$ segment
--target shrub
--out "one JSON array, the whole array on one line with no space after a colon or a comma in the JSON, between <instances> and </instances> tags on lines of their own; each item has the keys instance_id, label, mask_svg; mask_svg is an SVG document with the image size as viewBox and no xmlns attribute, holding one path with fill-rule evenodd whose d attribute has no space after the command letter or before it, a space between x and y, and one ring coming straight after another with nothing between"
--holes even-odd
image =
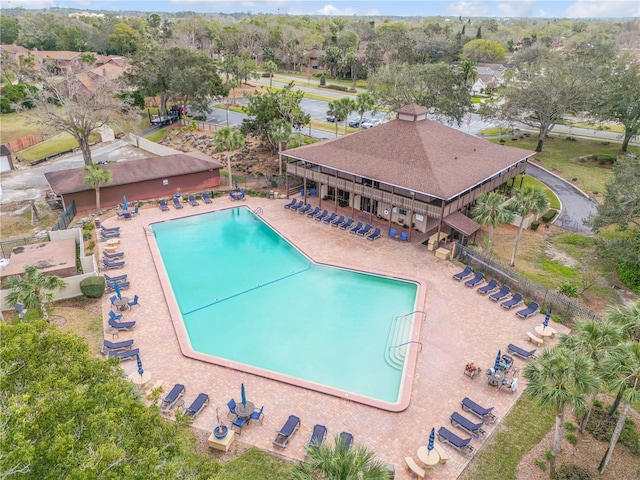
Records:
<instances>
[{"instance_id":1,"label":"shrub","mask_svg":"<svg viewBox=\"0 0 640 480\"><path fill-rule=\"evenodd\" d=\"M95 242L93 240L86 243L86 249L90 252L92 252L94 250L95 246Z\"/></svg>"},{"instance_id":2,"label":"shrub","mask_svg":"<svg viewBox=\"0 0 640 480\"><path fill-rule=\"evenodd\" d=\"M578 441L578 439L576 435L572 433L570 433L565 436L565 437L573 446L577 445Z\"/></svg>"},{"instance_id":3,"label":"shrub","mask_svg":"<svg viewBox=\"0 0 640 480\"><path fill-rule=\"evenodd\" d=\"M564 427L567 431L572 432L570 431L575 431L577 427L573 423L569 422L565 422Z\"/></svg>"},{"instance_id":4,"label":"shrub","mask_svg":"<svg viewBox=\"0 0 640 480\"><path fill-rule=\"evenodd\" d=\"M105 289L105 278L101 276L94 276L83 279L80 283L80 288L82 292L86 297L91 298L100 298L103 296Z\"/></svg>"},{"instance_id":5,"label":"shrub","mask_svg":"<svg viewBox=\"0 0 640 480\"><path fill-rule=\"evenodd\" d=\"M636 293L640 293L640 265L630 262L619 262L616 268L619 280L633 291Z\"/></svg>"},{"instance_id":6,"label":"shrub","mask_svg":"<svg viewBox=\"0 0 640 480\"><path fill-rule=\"evenodd\" d=\"M574 298L578 296L578 287L570 282L563 282L563 283L559 285L557 289L559 293L571 298Z\"/></svg>"},{"instance_id":7,"label":"shrub","mask_svg":"<svg viewBox=\"0 0 640 480\"><path fill-rule=\"evenodd\" d=\"M538 459L534 459L534 464L544 471L546 470L546 463L543 461Z\"/></svg>"},{"instance_id":8,"label":"shrub","mask_svg":"<svg viewBox=\"0 0 640 480\"><path fill-rule=\"evenodd\" d=\"M538 229L540 225L540 222L538 221L533 221L530 226L531 230L535 230L534 231Z\"/></svg>"},{"instance_id":9,"label":"shrub","mask_svg":"<svg viewBox=\"0 0 640 480\"><path fill-rule=\"evenodd\" d=\"M576 138L571 136L568 136L564 139L567 141L576 142L577 140Z\"/></svg>"},{"instance_id":10,"label":"shrub","mask_svg":"<svg viewBox=\"0 0 640 480\"><path fill-rule=\"evenodd\" d=\"M345 91L345 92L349 90L349 87L341 85L331 84L325 86L328 88L341 91Z\"/></svg>"},{"instance_id":11,"label":"shrub","mask_svg":"<svg viewBox=\"0 0 640 480\"><path fill-rule=\"evenodd\" d=\"M94 230L95 226L93 222L85 222L82 227L83 231L88 232L90 232Z\"/></svg>"},{"instance_id":12,"label":"shrub","mask_svg":"<svg viewBox=\"0 0 640 480\"><path fill-rule=\"evenodd\" d=\"M593 405L594 407L601 408L603 407L603 405L602 401L596 399L595 401L594 399Z\"/></svg>"},{"instance_id":13,"label":"shrub","mask_svg":"<svg viewBox=\"0 0 640 480\"><path fill-rule=\"evenodd\" d=\"M545 458L548 460L552 459L551 458L551 452L552 451L549 450L545 451Z\"/></svg>"},{"instance_id":14,"label":"shrub","mask_svg":"<svg viewBox=\"0 0 640 480\"><path fill-rule=\"evenodd\" d=\"M617 422L618 414L613 417L609 417L607 412L608 408L603 407L602 403L598 401L598 405L595 404L586 427L586 430L598 440L608 442L610 439ZM637 432L634 427L633 422L625 422L622 432L620 436L619 442L629 448L632 453L636 455L640 454L640 440Z\"/></svg>"},{"instance_id":15,"label":"shrub","mask_svg":"<svg viewBox=\"0 0 640 480\"><path fill-rule=\"evenodd\" d=\"M557 212L556 210L550 209L541 217L541 219L543 222L548 223L556 216Z\"/></svg>"},{"instance_id":16,"label":"shrub","mask_svg":"<svg viewBox=\"0 0 640 480\"><path fill-rule=\"evenodd\" d=\"M591 476L587 469L578 465L574 464L566 464L568 465L563 465L557 468L556 473L556 480L591 480Z\"/></svg>"},{"instance_id":17,"label":"shrub","mask_svg":"<svg viewBox=\"0 0 640 480\"><path fill-rule=\"evenodd\" d=\"M325 86L326 84L326 77L324 73L322 75L321 73L319 84L321 86Z\"/></svg>"}]
</instances>

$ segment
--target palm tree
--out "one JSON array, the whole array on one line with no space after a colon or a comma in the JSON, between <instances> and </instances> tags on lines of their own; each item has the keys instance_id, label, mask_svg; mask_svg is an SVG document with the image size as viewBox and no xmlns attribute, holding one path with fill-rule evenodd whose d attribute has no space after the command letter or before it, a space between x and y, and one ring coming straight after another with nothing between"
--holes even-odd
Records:
<instances>
[{"instance_id":1,"label":"palm tree","mask_svg":"<svg viewBox=\"0 0 640 480\"><path fill-rule=\"evenodd\" d=\"M573 351L582 353L592 359L597 369L602 372L602 362L609 349L619 344L623 337L623 331L621 327L608 320L601 323L583 319L577 319L574 322L572 335L563 335L560 340L561 345ZM595 394L588 399L587 410L580 423L579 431L583 432L585 428L592 410L595 398Z\"/></svg>"},{"instance_id":2,"label":"palm tree","mask_svg":"<svg viewBox=\"0 0 640 480\"><path fill-rule=\"evenodd\" d=\"M599 390L599 380L594 371L594 365L592 360L586 356L563 347L557 347L550 349L545 349L538 357L537 362L527 364L523 373L529 383L525 393L527 395L543 406L550 406L555 409L556 417L553 442L550 459L550 478L555 478L555 461L561 450L564 434L565 412L568 407L583 408L586 403L584 395L593 394Z\"/></svg>"},{"instance_id":3,"label":"palm tree","mask_svg":"<svg viewBox=\"0 0 640 480\"><path fill-rule=\"evenodd\" d=\"M360 116L358 125L361 126L364 115L365 112L374 109L376 105L376 101L374 96L368 92L362 92L357 94L355 101L355 108Z\"/></svg>"},{"instance_id":4,"label":"palm tree","mask_svg":"<svg viewBox=\"0 0 640 480\"><path fill-rule=\"evenodd\" d=\"M282 149L282 142L288 140L291 136L292 132L292 128L290 124L282 120L275 120L270 123L267 130L267 135L269 139L272 144L277 145L278 150L281 151ZM282 176L282 155L278 154L279 166L279 175Z\"/></svg>"},{"instance_id":5,"label":"palm tree","mask_svg":"<svg viewBox=\"0 0 640 480\"><path fill-rule=\"evenodd\" d=\"M307 447L307 455L304 461L297 464L293 467L293 477L297 480L320 480L324 479L339 480L386 480L391 478L390 473L382 463L374 458L374 453L363 446L354 446L348 449L338 435L333 445L325 444L318 446Z\"/></svg>"},{"instance_id":6,"label":"palm tree","mask_svg":"<svg viewBox=\"0 0 640 480\"><path fill-rule=\"evenodd\" d=\"M83 168L84 176L84 182L92 186L96 192L96 213L100 212L100 186L111 182L112 178L112 174L111 170L104 169L101 165L93 164L90 166L85 165Z\"/></svg>"},{"instance_id":7,"label":"palm tree","mask_svg":"<svg viewBox=\"0 0 640 480\"><path fill-rule=\"evenodd\" d=\"M511 222L514 218L513 212L508 209L503 205L504 201L504 197L496 192L482 192L478 198L475 206L471 212L473 220L483 225L490 227L490 234L488 247L488 251L491 252L494 236L494 230L498 225Z\"/></svg>"},{"instance_id":8,"label":"palm tree","mask_svg":"<svg viewBox=\"0 0 640 480\"><path fill-rule=\"evenodd\" d=\"M25 265L24 276L16 275L8 277L4 282L5 288L12 290L7 296L7 301L9 305L14 306L19 303L28 308L34 309L38 308L42 317L47 321L49 317L46 307L47 302L53 301L54 296L53 292L64 289L67 284L63 279L57 276L49 275L45 275L41 272L33 265Z\"/></svg>"},{"instance_id":9,"label":"palm tree","mask_svg":"<svg viewBox=\"0 0 640 480\"><path fill-rule=\"evenodd\" d=\"M270 60L263 64L263 68L269 75L270 82L269 86L271 89L272 85L272 82L273 74L277 71L278 67L276 63Z\"/></svg>"},{"instance_id":10,"label":"palm tree","mask_svg":"<svg viewBox=\"0 0 640 480\"><path fill-rule=\"evenodd\" d=\"M521 234L523 230L525 217L531 213L537 215L547 210L550 204L549 200L541 189L527 186L520 189L516 188L514 201L516 210L521 216L519 228L516 236L510 264L513 268L515 261L517 249Z\"/></svg>"},{"instance_id":11,"label":"palm tree","mask_svg":"<svg viewBox=\"0 0 640 480\"><path fill-rule=\"evenodd\" d=\"M471 60L465 59L460 64L460 72L462 76L463 82L466 85L473 85L478 78L478 74L476 70L475 65Z\"/></svg>"},{"instance_id":12,"label":"palm tree","mask_svg":"<svg viewBox=\"0 0 640 480\"><path fill-rule=\"evenodd\" d=\"M634 342L626 342L615 347L606 358L604 362L604 371L610 375L610 383L614 389L622 393L622 399L624 405L618 419L612 435L608 449L598 468L600 474L603 473L612 455L623 428L630 409L632 404L640 399L640 343Z\"/></svg>"},{"instance_id":13,"label":"palm tree","mask_svg":"<svg viewBox=\"0 0 640 480\"><path fill-rule=\"evenodd\" d=\"M338 109L338 117L344 119L345 127L345 135L347 134L348 124L348 120L349 116L356 108L356 103L352 99L347 97L343 97L335 101L337 105Z\"/></svg>"},{"instance_id":14,"label":"palm tree","mask_svg":"<svg viewBox=\"0 0 640 480\"><path fill-rule=\"evenodd\" d=\"M340 107L337 100L330 102L328 102L327 107L328 107L327 111L327 115L332 117L334 118L335 128L335 132L336 138L338 135L338 120L340 112Z\"/></svg>"},{"instance_id":15,"label":"palm tree","mask_svg":"<svg viewBox=\"0 0 640 480\"><path fill-rule=\"evenodd\" d=\"M229 182L229 189L233 188L231 165L231 152L238 149L243 146L245 142L245 138L239 130L235 130L230 127L222 127L214 133L214 140L217 152L227 151L226 159L227 159Z\"/></svg>"}]
</instances>

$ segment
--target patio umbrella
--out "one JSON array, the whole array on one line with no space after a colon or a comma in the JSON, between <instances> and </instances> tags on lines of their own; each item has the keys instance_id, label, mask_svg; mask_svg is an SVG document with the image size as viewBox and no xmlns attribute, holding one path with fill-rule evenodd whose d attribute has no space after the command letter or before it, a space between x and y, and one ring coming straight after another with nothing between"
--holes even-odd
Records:
<instances>
[{"instance_id":1,"label":"patio umbrella","mask_svg":"<svg viewBox=\"0 0 640 480\"><path fill-rule=\"evenodd\" d=\"M119 288L118 281L115 281L114 284L114 288L116 295L118 298L119 300L121 297L121 293Z\"/></svg>"},{"instance_id":2,"label":"patio umbrella","mask_svg":"<svg viewBox=\"0 0 640 480\"><path fill-rule=\"evenodd\" d=\"M435 430L433 426L430 435L428 445L427 447L429 452L433 450L434 448L435 434Z\"/></svg>"},{"instance_id":3,"label":"patio umbrella","mask_svg":"<svg viewBox=\"0 0 640 480\"><path fill-rule=\"evenodd\" d=\"M546 314L545 318L543 322L543 327L547 327L549 323L551 317L551 313L552 311L550 307Z\"/></svg>"},{"instance_id":4,"label":"patio umbrella","mask_svg":"<svg viewBox=\"0 0 640 480\"><path fill-rule=\"evenodd\" d=\"M139 375L143 376L144 372L141 360L139 355L136 355L136 358L138 370Z\"/></svg>"},{"instance_id":5,"label":"patio umbrella","mask_svg":"<svg viewBox=\"0 0 640 480\"><path fill-rule=\"evenodd\" d=\"M123 210L128 210L128 204L126 198L127 197L123 195Z\"/></svg>"},{"instance_id":6,"label":"patio umbrella","mask_svg":"<svg viewBox=\"0 0 640 480\"><path fill-rule=\"evenodd\" d=\"M496 372L499 368L501 360L501 350L499 350L496 358L494 366L494 370L496 370Z\"/></svg>"},{"instance_id":7,"label":"patio umbrella","mask_svg":"<svg viewBox=\"0 0 640 480\"><path fill-rule=\"evenodd\" d=\"M241 401L242 405L246 405L247 402L246 397L244 384L241 384Z\"/></svg>"}]
</instances>

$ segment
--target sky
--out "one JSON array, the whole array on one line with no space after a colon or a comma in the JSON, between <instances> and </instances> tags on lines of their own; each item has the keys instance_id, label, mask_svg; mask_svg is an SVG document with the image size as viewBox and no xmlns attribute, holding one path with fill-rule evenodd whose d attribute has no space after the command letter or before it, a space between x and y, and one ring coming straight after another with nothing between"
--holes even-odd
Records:
<instances>
[{"instance_id":1,"label":"sky","mask_svg":"<svg viewBox=\"0 0 640 480\"><path fill-rule=\"evenodd\" d=\"M300 15L357 16L447 16L484 17L580 18L640 18L640 0L461 0L415 0L411 1L339 0L326 1L306 0L256 0L252 1L238 0L40 0L0 0L0 8L22 7L27 8L41 8L58 7L88 10L166 12L189 11L207 13L234 13L241 12Z\"/></svg>"}]
</instances>

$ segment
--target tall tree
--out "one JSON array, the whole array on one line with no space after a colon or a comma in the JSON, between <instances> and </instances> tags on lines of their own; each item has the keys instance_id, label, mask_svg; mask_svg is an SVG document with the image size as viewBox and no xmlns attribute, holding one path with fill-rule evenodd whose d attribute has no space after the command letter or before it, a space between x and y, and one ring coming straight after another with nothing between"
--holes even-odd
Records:
<instances>
[{"instance_id":1,"label":"tall tree","mask_svg":"<svg viewBox=\"0 0 640 480\"><path fill-rule=\"evenodd\" d=\"M566 409L570 407L581 409L586 405L585 395L596 393L599 388L599 381L594 371L594 366L592 360L582 354L560 347L545 349L538 356L536 362L528 363L525 368L524 375L529 383L525 393L541 405L554 407L556 417L550 459L550 478L555 478L556 473L555 464L562 447Z\"/></svg>"},{"instance_id":2,"label":"tall tree","mask_svg":"<svg viewBox=\"0 0 640 480\"><path fill-rule=\"evenodd\" d=\"M9 45L13 44L18 38L19 32L19 23L18 19L8 15L4 14L0 14L0 44Z\"/></svg>"},{"instance_id":3,"label":"tall tree","mask_svg":"<svg viewBox=\"0 0 640 480\"><path fill-rule=\"evenodd\" d=\"M114 53L121 55L129 55L135 53L139 45L140 39L140 33L126 23L117 23L114 27L114 33L109 35L108 36L109 43Z\"/></svg>"},{"instance_id":4,"label":"tall tree","mask_svg":"<svg viewBox=\"0 0 640 480\"><path fill-rule=\"evenodd\" d=\"M478 37L475 39L471 40L464 45L463 50L463 55L465 58L477 63L494 63L503 61L506 55L505 49L497 42Z\"/></svg>"},{"instance_id":5,"label":"tall tree","mask_svg":"<svg viewBox=\"0 0 640 480\"><path fill-rule=\"evenodd\" d=\"M175 47L154 47L153 50L143 49L131 60L131 70L124 74L125 79L129 85L133 86L145 97L159 96L161 113L166 113L168 100L173 100L182 103L189 103L198 111L209 112L211 96L226 94L215 65L206 54L190 49Z\"/></svg>"},{"instance_id":6,"label":"tall tree","mask_svg":"<svg viewBox=\"0 0 640 480\"><path fill-rule=\"evenodd\" d=\"M84 176L84 182L90 185L96 192L96 213L99 213L101 207L100 204L100 187L112 181L112 174L111 170L104 169L101 165L94 164L90 166L85 165L83 168Z\"/></svg>"},{"instance_id":7,"label":"tall tree","mask_svg":"<svg viewBox=\"0 0 640 480\"><path fill-rule=\"evenodd\" d=\"M624 404L617 421L610 442L609 446L598 468L600 474L603 474L606 467L612 455L629 413L632 404L640 399L640 343L627 342L616 346L609 354L605 360L603 370L607 373L610 378L610 383L614 391L621 392L622 400Z\"/></svg>"},{"instance_id":8,"label":"tall tree","mask_svg":"<svg viewBox=\"0 0 640 480\"><path fill-rule=\"evenodd\" d=\"M344 120L345 128L345 135L347 134L348 124L348 120L349 116L357 107L353 99L348 97L344 97L334 101L337 108L338 118L342 118ZM336 118L336 125L338 123Z\"/></svg>"},{"instance_id":9,"label":"tall tree","mask_svg":"<svg viewBox=\"0 0 640 480\"><path fill-rule=\"evenodd\" d=\"M298 480L320 480L324 479L339 480L390 480L391 475L382 462L375 459L374 453L363 446L348 448L340 437L336 436L333 444L324 443L320 445L307 447L305 460L296 464L293 468L293 479Z\"/></svg>"},{"instance_id":10,"label":"tall tree","mask_svg":"<svg viewBox=\"0 0 640 480\"><path fill-rule=\"evenodd\" d=\"M373 110L376 106L376 102L375 98L371 93L367 92L362 92L357 94L355 101L355 109L359 115L359 122L360 127L366 111Z\"/></svg>"},{"instance_id":11,"label":"tall tree","mask_svg":"<svg viewBox=\"0 0 640 480\"><path fill-rule=\"evenodd\" d=\"M474 64L471 60L465 59L460 64L460 73L462 76L463 81L465 85L470 86L474 84L478 77L478 74Z\"/></svg>"},{"instance_id":12,"label":"tall tree","mask_svg":"<svg viewBox=\"0 0 640 480\"><path fill-rule=\"evenodd\" d=\"M514 216L513 212L504 205L505 199L502 195L496 192L482 192L476 201L476 204L471 213L473 219L480 224L490 227L490 231L489 242L487 248L488 252L492 251L495 228L500 224L513 222Z\"/></svg>"},{"instance_id":13,"label":"tall tree","mask_svg":"<svg viewBox=\"0 0 640 480\"><path fill-rule=\"evenodd\" d=\"M58 276L52 275L45 275L33 265L26 265L24 269L24 274L11 276L4 281L4 287L12 291L7 296L7 301L10 305L14 306L19 303L23 304L26 308L38 309L43 319L48 320L47 303L52 301L54 297L54 292L65 288L67 284L63 279Z\"/></svg>"},{"instance_id":14,"label":"tall tree","mask_svg":"<svg viewBox=\"0 0 640 480\"><path fill-rule=\"evenodd\" d=\"M506 88L504 96L504 102L497 106L484 104L482 112L483 116L491 116L512 122L519 123L538 129L538 141L535 151L541 152L547 135L567 112L580 111L587 101L589 92L588 69L580 60L557 53L546 57L535 63L521 65L518 70L507 75Z\"/></svg>"},{"instance_id":15,"label":"tall tree","mask_svg":"<svg viewBox=\"0 0 640 480\"><path fill-rule=\"evenodd\" d=\"M273 61L269 60L264 63L263 66L264 71L268 73L269 75L269 87L272 88L272 81L274 73L277 72L278 68L277 64Z\"/></svg>"},{"instance_id":16,"label":"tall tree","mask_svg":"<svg viewBox=\"0 0 640 480\"><path fill-rule=\"evenodd\" d=\"M327 103L327 116L333 117L335 126L335 134L338 138L338 120L340 117L340 106L337 102L337 100L335 100Z\"/></svg>"},{"instance_id":17,"label":"tall tree","mask_svg":"<svg viewBox=\"0 0 640 480\"><path fill-rule=\"evenodd\" d=\"M514 189L514 207L520 216L520 223L515 240L510 262L510 266L514 266L518 246L521 235L524 228L524 219L530 214L538 215L546 211L549 207L550 202L548 198L540 188L535 188L526 186L521 189Z\"/></svg>"},{"instance_id":18,"label":"tall tree","mask_svg":"<svg viewBox=\"0 0 640 480\"><path fill-rule=\"evenodd\" d=\"M102 77L92 82L92 87L87 87L82 81L82 76L75 72L68 70L59 76L43 71L41 84L42 88L38 95L34 100L35 108L29 111L28 122L54 132L65 132L74 137L81 149L86 166L92 166L91 152L89 142L90 136L103 126L116 122L125 115L127 108L126 104L116 96L118 85L115 81Z\"/></svg>"},{"instance_id":19,"label":"tall tree","mask_svg":"<svg viewBox=\"0 0 640 480\"><path fill-rule=\"evenodd\" d=\"M220 152L225 151L227 152L226 156L229 179L229 185L230 189L233 188L233 183L231 165L231 156L232 152L242 147L245 143L245 138L241 131L233 129L230 127L224 127L217 130L214 135L214 140L216 147L216 151Z\"/></svg>"}]
</instances>

